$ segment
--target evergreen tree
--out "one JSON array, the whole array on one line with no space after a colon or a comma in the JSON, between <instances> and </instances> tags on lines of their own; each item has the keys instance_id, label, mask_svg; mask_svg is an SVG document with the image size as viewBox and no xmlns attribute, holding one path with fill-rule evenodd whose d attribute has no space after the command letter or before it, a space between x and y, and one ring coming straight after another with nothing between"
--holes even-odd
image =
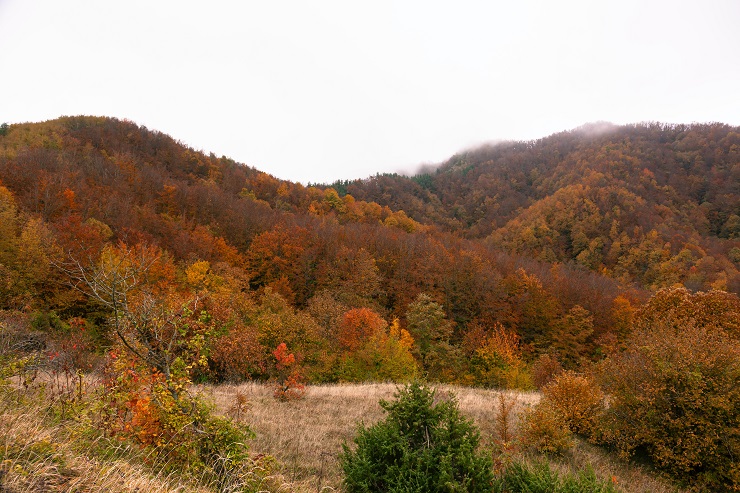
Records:
<instances>
[{"instance_id":1,"label":"evergreen tree","mask_svg":"<svg viewBox=\"0 0 740 493\"><path fill-rule=\"evenodd\" d=\"M435 392L419 383L412 383L398 391L394 402L381 401L380 404L387 413L386 419L368 428L360 427L358 435L354 440L356 446L353 451L345 443L341 461L345 476L344 484L348 493L365 492L491 492L493 476L491 458L477 452L479 441L479 433L472 421L460 415L456 400L444 400L435 404Z\"/></svg>"}]
</instances>

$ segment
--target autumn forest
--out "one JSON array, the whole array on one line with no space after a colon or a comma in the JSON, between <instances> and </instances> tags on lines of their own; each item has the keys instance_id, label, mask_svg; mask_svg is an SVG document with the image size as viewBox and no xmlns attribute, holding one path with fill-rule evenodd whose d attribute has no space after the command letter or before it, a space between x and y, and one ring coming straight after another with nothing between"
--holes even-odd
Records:
<instances>
[{"instance_id":1,"label":"autumn forest","mask_svg":"<svg viewBox=\"0 0 740 493\"><path fill-rule=\"evenodd\" d=\"M0 305L9 328L15 318L27 318L32 331L2 336L44 345L45 353L80 372L109 372L104 429L150 447L182 424L180 415L157 416L157 407L193 408L183 389L194 382L268 382L279 400L299 399L308 384L346 382L436 382L487 388L544 389L561 375L599 380L600 390L579 390L593 395L613 392L612 408L640 416L639 401L668 406L658 396L639 394L635 358L644 357L662 369L655 351L641 352L639 341L653 341L658 349L666 341L694 362L686 364L702 377L708 397L695 395L680 415L711 407L713 414L673 423L675 435L690 434L713 420L728 424L714 443L660 443L652 425L569 421L573 432L627 454L644 449L659 469L698 487L740 486L740 472L732 457L740 451L738 400L717 402L715 394L738 395L740 338L740 128L719 124L670 125L651 123L622 126L595 124L533 141L500 143L462 152L415 175L386 174L328 184L303 185L279 179L228 158L199 152L163 133L113 118L63 117L49 122L5 125L0 130ZM195 421L209 431L217 426L204 410ZM191 444L176 450L188 462ZM666 381L683 381L678 372Z\"/></svg>"}]
</instances>

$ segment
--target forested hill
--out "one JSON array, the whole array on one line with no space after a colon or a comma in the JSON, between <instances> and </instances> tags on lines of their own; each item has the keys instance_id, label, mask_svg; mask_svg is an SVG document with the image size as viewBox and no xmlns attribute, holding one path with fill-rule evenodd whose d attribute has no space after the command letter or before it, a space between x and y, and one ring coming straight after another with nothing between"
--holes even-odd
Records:
<instances>
[{"instance_id":1,"label":"forested hill","mask_svg":"<svg viewBox=\"0 0 740 493\"><path fill-rule=\"evenodd\" d=\"M359 199L403 210L413 219L470 238L483 239L497 247L549 262L575 263L625 281L636 281L651 289L683 282L690 289L720 288L740 292L740 254L740 129L721 124L691 125L646 124L622 126L599 124L561 133L535 141L490 145L456 155L430 173L409 177L397 175L379 175L368 179L334 183L335 189Z\"/></svg>"},{"instance_id":2,"label":"forested hill","mask_svg":"<svg viewBox=\"0 0 740 493\"><path fill-rule=\"evenodd\" d=\"M392 363L405 351L433 379L495 385L495 380L478 356L497 340L520 344L528 358L552 351L571 368L585 358L597 358L625 338L633 314L653 288L683 283L693 289L740 290L739 133L723 125L687 127L640 126L617 128L600 136L571 131L534 142L494 146L456 156L433 174L410 178L385 176L329 187L308 187L278 179L232 160L197 152L168 136L127 121L94 117L64 117L54 121L0 126L0 309L57 314L63 321L83 316L104 326L105 311L73 289L60 264L98 266L112 258L132 259L136 252L156 258L157 278L171 292L200 288L212 291L213 309L227 328L215 344L224 360L210 370L222 376L235 372L245 378L269 375L265 365L280 342L295 351L313 381L396 379L394 366L371 363L381 357Z\"/></svg>"}]
</instances>

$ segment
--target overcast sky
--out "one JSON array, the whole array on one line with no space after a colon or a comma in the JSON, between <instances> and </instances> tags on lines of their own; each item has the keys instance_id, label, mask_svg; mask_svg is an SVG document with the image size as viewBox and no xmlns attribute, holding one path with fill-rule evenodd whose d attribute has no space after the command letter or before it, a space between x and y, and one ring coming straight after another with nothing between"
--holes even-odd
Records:
<instances>
[{"instance_id":1,"label":"overcast sky","mask_svg":"<svg viewBox=\"0 0 740 493\"><path fill-rule=\"evenodd\" d=\"M439 163L458 151L487 141L534 139L596 121L623 123L650 121L681 123L720 121L740 126L740 0L506 1L340 1L0 0L0 122L44 121L63 115L97 115L124 118L166 133L196 149L227 156L284 179L306 183L365 177L379 172L412 171L423 163Z\"/></svg>"}]
</instances>

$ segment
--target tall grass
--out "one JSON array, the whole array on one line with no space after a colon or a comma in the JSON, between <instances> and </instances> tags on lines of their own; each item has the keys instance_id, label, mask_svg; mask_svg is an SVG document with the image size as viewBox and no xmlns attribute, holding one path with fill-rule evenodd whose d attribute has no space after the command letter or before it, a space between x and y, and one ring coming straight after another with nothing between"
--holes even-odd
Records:
<instances>
[{"instance_id":1,"label":"tall grass","mask_svg":"<svg viewBox=\"0 0 740 493\"><path fill-rule=\"evenodd\" d=\"M147 463L152 463L151 459L125 444L100 437L90 440L83 437L73 424L60 422L47 411L52 403L33 401L19 402L18 398L5 394L0 396L0 491L16 493L33 493L51 491L81 491L93 493L138 491L155 493L177 491L208 491L193 482L184 482L174 474L166 476L153 474Z\"/></svg>"}]
</instances>

